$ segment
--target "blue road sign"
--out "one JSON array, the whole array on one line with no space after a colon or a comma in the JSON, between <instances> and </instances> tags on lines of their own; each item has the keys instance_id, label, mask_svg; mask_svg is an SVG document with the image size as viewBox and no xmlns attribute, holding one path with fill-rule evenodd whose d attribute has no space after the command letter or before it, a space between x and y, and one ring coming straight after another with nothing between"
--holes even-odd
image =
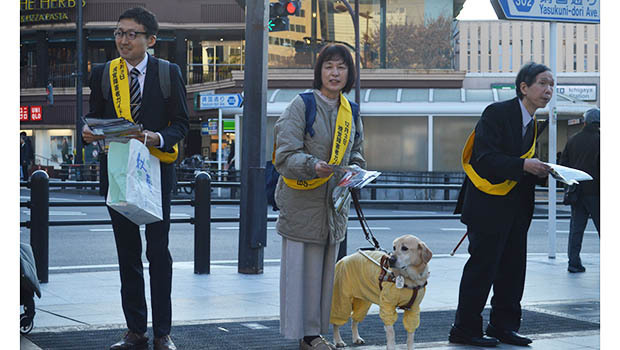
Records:
<instances>
[{"instance_id":1,"label":"blue road sign","mask_svg":"<svg viewBox=\"0 0 620 350\"><path fill-rule=\"evenodd\" d=\"M490 0L496 13L500 19L533 21L565 22L594 23L600 23L600 0Z\"/></svg>"},{"instance_id":2,"label":"blue road sign","mask_svg":"<svg viewBox=\"0 0 620 350\"><path fill-rule=\"evenodd\" d=\"M241 94L238 93L234 94L214 94L198 95L198 109L201 110L211 109L228 108L237 108L242 106L243 100Z\"/></svg>"}]
</instances>

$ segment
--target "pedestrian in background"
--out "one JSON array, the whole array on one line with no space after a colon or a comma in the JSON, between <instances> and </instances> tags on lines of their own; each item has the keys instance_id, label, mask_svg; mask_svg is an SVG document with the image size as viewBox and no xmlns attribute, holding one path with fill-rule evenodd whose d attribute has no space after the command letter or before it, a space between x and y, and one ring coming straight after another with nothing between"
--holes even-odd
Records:
<instances>
[{"instance_id":1,"label":"pedestrian in background","mask_svg":"<svg viewBox=\"0 0 620 350\"><path fill-rule=\"evenodd\" d=\"M534 189L536 184L544 184L548 177L549 167L535 157L537 129L535 115L536 110L545 107L551 98L554 88L554 80L549 67L531 62L520 69L515 82L517 97L510 100L494 103L486 108L466 144L463 154L463 167L467 175L460 192L455 213L461 213L461 220L467 227L470 257L464 267L460 285L457 312L449 336L449 342L481 346L496 346L498 342L524 346L531 343L531 339L518 334L521 321L521 300L523 294L526 270L527 236L534 209ZM482 314L492 286L493 292L490 317L485 336L482 330Z\"/></svg>"},{"instance_id":2,"label":"pedestrian in background","mask_svg":"<svg viewBox=\"0 0 620 350\"><path fill-rule=\"evenodd\" d=\"M150 289L154 350L173 350L177 349L170 336L171 320L172 259L168 246L169 241L171 194L176 178L174 163L179 153L174 146L185 137L189 127L185 85L178 65L169 63L170 96L165 100L160 86L159 67L163 62L147 53L147 49L155 45L158 25L155 15L144 8L138 7L126 10L120 16L113 34L120 57L110 62L109 74L104 74L104 64L94 67L91 74L90 89L90 110L88 117L99 118L129 117L132 121L142 124L145 129L134 137L149 147L149 152L160 160L162 205L163 220L145 225L146 255L149 265ZM121 299L128 330L120 341L111 346L110 350L140 349L148 347L147 326L147 310L142 259L142 245L140 227L113 209L108 207L112 223L118 256L121 285ZM95 135L85 124L82 135L86 144L103 138ZM102 192L107 194L107 170L103 174ZM103 92L101 79L110 79L109 90ZM102 153L101 165L107 169L107 155ZM123 97L121 86L129 93ZM120 96L119 104L111 96ZM109 76L122 71L113 79ZM119 94L112 94L116 88ZM125 104L126 108L116 108Z\"/></svg>"},{"instance_id":3,"label":"pedestrian in background","mask_svg":"<svg viewBox=\"0 0 620 350\"><path fill-rule=\"evenodd\" d=\"M584 171L593 177L593 181L584 181L576 185L574 199L571 203L571 216L568 243L568 271L572 273L579 273L587 271L580 260L580 254L584 232L589 217L591 216L600 238L600 109L592 108L584 113L585 124L582 130L569 139L562 154L559 164Z\"/></svg>"},{"instance_id":4,"label":"pedestrian in background","mask_svg":"<svg viewBox=\"0 0 620 350\"><path fill-rule=\"evenodd\" d=\"M280 280L280 332L288 339L300 339L300 349L335 349L334 345L320 335L328 332L334 277L334 269L339 246L346 232L350 200L339 213L334 208L332 194L340 178L334 174L333 168L327 161L334 158L333 149L335 132L340 122L348 120L350 131L345 143L345 137L339 137L337 141L341 147L334 147L338 159L343 166L355 164L363 168L365 164L362 147L363 133L361 118L353 118L351 104L342 94L349 92L355 80L356 73L352 58L347 49L341 45L328 45L321 50L314 71L313 93L309 97L315 100L316 116L312 126L313 134L306 132L305 101L298 95L288 106L275 124L275 168L281 174L276 187L275 200L280 210L276 228L282 239L282 250Z\"/></svg>"},{"instance_id":5,"label":"pedestrian in background","mask_svg":"<svg viewBox=\"0 0 620 350\"><path fill-rule=\"evenodd\" d=\"M29 177L29 168L30 164L34 159L34 154L31 142L28 137L26 133L22 131L20 134L20 161L22 180L27 181Z\"/></svg>"}]
</instances>

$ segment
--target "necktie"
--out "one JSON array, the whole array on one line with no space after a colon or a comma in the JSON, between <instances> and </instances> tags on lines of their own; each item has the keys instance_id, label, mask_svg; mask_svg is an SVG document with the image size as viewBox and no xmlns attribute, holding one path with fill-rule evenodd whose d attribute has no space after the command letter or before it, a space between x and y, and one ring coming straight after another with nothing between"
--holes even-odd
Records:
<instances>
[{"instance_id":1,"label":"necktie","mask_svg":"<svg viewBox=\"0 0 620 350\"><path fill-rule=\"evenodd\" d=\"M531 119L527 126L525 134L523 138L522 151L522 153L526 153L530 148L534 139L534 119Z\"/></svg>"},{"instance_id":2,"label":"necktie","mask_svg":"<svg viewBox=\"0 0 620 350\"><path fill-rule=\"evenodd\" d=\"M138 79L140 73L137 68L133 68L130 73L131 78L130 85L130 96L131 116L135 123L138 123L138 121L140 114L141 99L140 86Z\"/></svg>"}]
</instances>

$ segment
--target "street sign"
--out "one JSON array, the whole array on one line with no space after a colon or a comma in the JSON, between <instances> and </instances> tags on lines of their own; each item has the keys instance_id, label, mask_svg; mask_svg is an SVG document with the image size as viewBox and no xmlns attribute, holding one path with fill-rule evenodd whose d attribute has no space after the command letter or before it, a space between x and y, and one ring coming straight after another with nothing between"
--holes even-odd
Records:
<instances>
[{"instance_id":1,"label":"street sign","mask_svg":"<svg viewBox=\"0 0 620 350\"><path fill-rule=\"evenodd\" d=\"M570 97L584 101L597 101L597 84L570 85L560 84L557 87L557 92L561 94L566 95Z\"/></svg>"},{"instance_id":2,"label":"street sign","mask_svg":"<svg viewBox=\"0 0 620 350\"><path fill-rule=\"evenodd\" d=\"M199 110L215 109L224 108L237 108L242 106L243 100L242 95L238 93L236 94L209 94L205 95L199 94L198 97L198 106L197 106Z\"/></svg>"},{"instance_id":3,"label":"street sign","mask_svg":"<svg viewBox=\"0 0 620 350\"><path fill-rule=\"evenodd\" d=\"M490 0L499 19L534 21L563 22L596 23L600 23L600 0Z\"/></svg>"}]
</instances>

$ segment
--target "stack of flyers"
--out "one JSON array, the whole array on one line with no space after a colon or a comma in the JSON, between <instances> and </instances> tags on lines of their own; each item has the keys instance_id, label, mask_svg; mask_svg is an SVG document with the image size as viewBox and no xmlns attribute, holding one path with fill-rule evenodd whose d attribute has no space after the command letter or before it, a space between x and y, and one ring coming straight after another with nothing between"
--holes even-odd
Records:
<instances>
[{"instance_id":1,"label":"stack of flyers","mask_svg":"<svg viewBox=\"0 0 620 350\"><path fill-rule=\"evenodd\" d=\"M334 190L332 196L334 207L337 212L341 212L345 204L351 196L350 189L361 189L379 176L382 172L365 170L355 165L350 166L334 166L334 171L337 173L343 173L341 179Z\"/></svg>"},{"instance_id":2,"label":"stack of flyers","mask_svg":"<svg viewBox=\"0 0 620 350\"><path fill-rule=\"evenodd\" d=\"M142 131L142 124L136 124L123 118L100 119L98 118L83 118L84 123L91 129L94 135L106 135L105 142L117 142L126 143L134 136Z\"/></svg>"},{"instance_id":3,"label":"stack of flyers","mask_svg":"<svg viewBox=\"0 0 620 350\"><path fill-rule=\"evenodd\" d=\"M382 173L382 172L365 170L355 165L350 166L336 166L335 171L344 173L340 181L337 186L341 187L345 187L358 189L362 188L375 179Z\"/></svg>"}]
</instances>

